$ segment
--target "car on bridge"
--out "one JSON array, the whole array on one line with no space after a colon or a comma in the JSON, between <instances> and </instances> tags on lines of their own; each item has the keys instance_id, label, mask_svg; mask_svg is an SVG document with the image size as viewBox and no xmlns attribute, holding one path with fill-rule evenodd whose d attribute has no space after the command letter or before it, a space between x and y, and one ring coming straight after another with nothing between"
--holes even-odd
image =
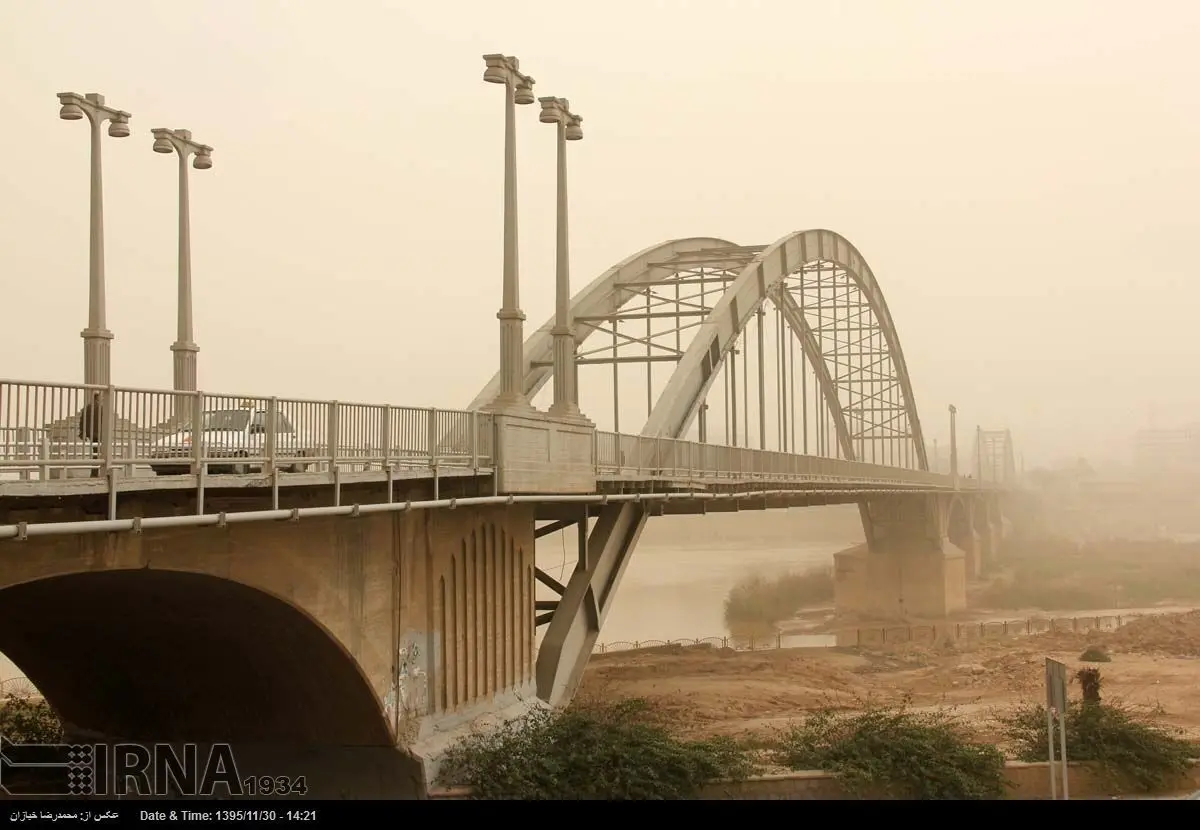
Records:
<instances>
[{"instance_id":1,"label":"car on bridge","mask_svg":"<svg viewBox=\"0 0 1200 830\"><path fill-rule=\"evenodd\" d=\"M200 418L204 446L203 453L209 473L244 474L263 471L267 452L268 410L244 405L242 408L204 411ZM189 424L153 444L150 451L151 467L156 475L186 474L190 472L194 448L194 432ZM281 469L288 472L304 472L310 464L295 459L317 455L312 441L307 440L283 412L275 412L275 454L289 460Z\"/></svg>"}]
</instances>

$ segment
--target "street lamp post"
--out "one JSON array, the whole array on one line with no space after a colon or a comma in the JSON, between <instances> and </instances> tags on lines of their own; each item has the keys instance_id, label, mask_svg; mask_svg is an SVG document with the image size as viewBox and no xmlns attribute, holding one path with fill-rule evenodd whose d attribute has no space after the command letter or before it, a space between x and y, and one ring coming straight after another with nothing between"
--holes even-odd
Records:
<instances>
[{"instance_id":1,"label":"street lamp post","mask_svg":"<svg viewBox=\"0 0 1200 830\"><path fill-rule=\"evenodd\" d=\"M556 125L557 139L556 284L556 311L555 324L551 332L553 340L554 401L549 411L555 415L570 417L580 415L576 385L575 341L570 309L568 214L566 143L583 139L582 117L571 112L566 98L543 97L539 99L542 108L539 121Z\"/></svg>"},{"instance_id":2,"label":"street lamp post","mask_svg":"<svg viewBox=\"0 0 1200 830\"><path fill-rule=\"evenodd\" d=\"M111 365L110 348L113 335L106 327L103 221L103 201L101 159L101 129L105 121L109 122L108 133L113 138L128 138L130 113L108 107L103 96L96 93L81 95L71 92L59 93L61 119L71 121L87 118L91 127L90 192L89 295L88 325L81 333L84 343L84 384L109 385Z\"/></svg>"},{"instance_id":3,"label":"street lamp post","mask_svg":"<svg viewBox=\"0 0 1200 830\"><path fill-rule=\"evenodd\" d=\"M955 405L949 405L950 425L950 464L952 480L952 486L957 490L959 486L956 432L956 415L957 411Z\"/></svg>"},{"instance_id":4,"label":"street lamp post","mask_svg":"<svg viewBox=\"0 0 1200 830\"><path fill-rule=\"evenodd\" d=\"M171 347L173 354L173 387L175 391L195 391L197 387L197 357L198 347L194 341L192 302L188 160L192 156L192 166L199 170L212 168L211 147L194 141L189 130L179 129L156 128L151 131L154 137L153 151L165 154L176 153L179 161L178 262L178 303L177 340Z\"/></svg>"},{"instance_id":5,"label":"street lamp post","mask_svg":"<svg viewBox=\"0 0 1200 830\"><path fill-rule=\"evenodd\" d=\"M494 409L526 410L533 409L524 392L525 370L523 324L525 317L519 306L518 226L517 221L515 104L525 105L534 103L533 87L534 79L520 72L518 58L497 54L483 55L486 66L483 78L486 82L505 85L505 118L503 282L502 305L496 317L500 320L500 390L493 404Z\"/></svg>"}]
</instances>

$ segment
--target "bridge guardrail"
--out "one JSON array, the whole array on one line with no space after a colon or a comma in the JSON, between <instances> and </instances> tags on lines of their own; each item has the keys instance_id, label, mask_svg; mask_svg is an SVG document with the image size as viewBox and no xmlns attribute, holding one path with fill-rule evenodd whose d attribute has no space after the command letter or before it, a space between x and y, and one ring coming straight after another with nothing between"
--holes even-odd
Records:
<instances>
[{"instance_id":1,"label":"bridge guardrail","mask_svg":"<svg viewBox=\"0 0 1200 830\"><path fill-rule=\"evenodd\" d=\"M0 379L0 477L39 481L90 476L111 468L122 468L131 476L148 467L166 474L294 472L430 471L435 476L440 469L487 470L494 466L494 421L486 412L221 393L168 391L127 387L21 381ZM700 483L719 482L841 483L949 487L949 476L926 471L793 453L599 431L595 435L596 476Z\"/></svg>"},{"instance_id":2,"label":"bridge guardrail","mask_svg":"<svg viewBox=\"0 0 1200 830\"><path fill-rule=\"evenodd\" d=\"M0 380L0 473L15 473L19 479L38 480L75 477L113 466L160 468L185 473L217 467L233 467L235 471L280 470L284 472L387 469L491 468L493 429L491 415L481 412L242 395ZM192 423L202 423L202 430L192 430Z\"/></svg>"}]
</instances>

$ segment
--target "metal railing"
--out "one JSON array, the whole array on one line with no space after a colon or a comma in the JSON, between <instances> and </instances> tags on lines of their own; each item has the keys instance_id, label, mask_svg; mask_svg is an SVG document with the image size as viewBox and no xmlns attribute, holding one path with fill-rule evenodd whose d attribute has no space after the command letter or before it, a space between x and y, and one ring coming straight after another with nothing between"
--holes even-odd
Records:
<instances>
[{"instance_id":1,"label":"metal railing","mask_svg":"<svg viewBox=\"0 0 1200 830\"><path fill-rule=\"evenodd\" d=\"M439 470L488 470L495 466L495 422L486 412L200 392L181 392L108 386L0 380L0 480L50 481L108 474L108 470L122 470L125 476L379 471L439 474ZM682 440L596 432L594 450L596 474L599 479L639 480L650 479L697 484L745 482L789 484L852 483L866 486L950 488L951 477L936 473L776 451L731 447Z\"/></svg>"},{"instance_id":2,"label":"metal railing","mask_svg":"<svg viewBox=\"0 0 1200 830\"><path fill-rule=\"evenodd\" d=\"M493 422L489 414L480 412L255 396L0 380L0 477L39 480L74 478L121 466L132 476L140 469L164 473L228 472L235 473L392 470L454 468L479 469L492 467Z\"/></svg>"},{"instance_id":3,"label":"metal railing","mask_svg":"<svg viewBox=\"0 0 1200 830\"><path fill-rule=\"evenodd\" d=\"M759 635L736 636L728 635L697 638L682 638L662 640L618 641L596 644L592 654L609 654L638 650L657 649L675 646L687 648L707 647L745 651L775 650L792 648L875 647L914 643L939 644L949 640L959 641L988 640L1014 636L1028 636L1046 633L1113 631L1134 620L1156 614L1133 613L1125 615L1104 615L1061 617L1033 617L1024 619L906 625L886 625L840 629L824 632L776 632ZM814 640L823 640L821 644L811 645Z\"/></svg>"}]
</instances>

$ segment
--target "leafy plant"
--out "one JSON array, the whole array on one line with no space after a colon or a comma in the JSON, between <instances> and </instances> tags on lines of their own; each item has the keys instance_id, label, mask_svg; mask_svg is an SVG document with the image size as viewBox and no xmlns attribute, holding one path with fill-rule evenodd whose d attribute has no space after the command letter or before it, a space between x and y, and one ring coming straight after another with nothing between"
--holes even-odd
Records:
<instances>
[{"instance_id":1,"label":"leafy plant","mask_svg":"<svg viewBox=\"0 0 1200 830\"><path fill-rule=\"evenodd\" d=\"M1078 659L1083 662L1104 663L1111 662L1111 658L1106 649L1102 646L1088 646L1080 655Z\"/></svg>"},{"instance_id":2,"label":"leafy plant","mask_svg":"<svg viewBox=\"0 0 1200 830\"><path fill-rule=\"evenodd\" d=\"M1092 667L1080 669L1075 676L1080 684L1082 692L1082 699L1085 704L1099 704L1101 700L1100 692L1102 681L1099 669Z\"/></svg>"},{"instance_id":3,"label":"leafy plant","mask_svg":"<svg viewBox=\"0 0 1200 830\"><path fill-rule=\"evenodd\" d=\"M1093 762L1097 771L1114 787L1140 792L1155 792L1171 790L1181 784L1200 752L1197 747L1181 737L1179 732L1156 722L1157 710L1136 708L1118 701L1097 702L1070 702L1064 719L1068 760ZM1024 761L1048 761L1048 741L1045 706L1040 704L1028 704L1016 707L999 718L1005 735L1011 741L1018 758Z\"/></svg>"},{"instance_id":4,"label":"leafy plant","mask_svg":"<svg viewBox=\"0 0 1200 830\"><path fill-rule=\"evenodd\" d=\"M452 747L444 758L438 784L471 788L475 798L533 800L661 800L694 798L704 784L715 780L744 778L753 768L745 752L731 740L686 741L671 734L645 700L636 699L613 702L581 702L562 710L537 709L494 730L473 735Z\"/></svg>"},{"instance_id":5,"label":"leafy plant","mask_svg":"<svg viewBox=\"0 0 1200 830\"><path fill-rule=\"evenodd\" d=\"M892 707L869 705L860 713L841 713L828 708L815 713L780 736L776 757L791 769L821 769L837 773L850 793L867 797L889 796L903 798L950 800L1002 798L1006 792L1005 759L995 747L976 743L951 711L912 712L904 706Z\"/></svg>"},{"instance_id":6,"label":"leafy plant","mask_svg":"<svg viewBox=\"0 0 1200 830\"><path fill-rule=\"evenodd\" d=\"M5 696L0 707L0 735L10 741L22 743L55 743L61 740L63 731L61 722L56 713L44 699L10 694Z\"/></svg>"}]
</instances>

